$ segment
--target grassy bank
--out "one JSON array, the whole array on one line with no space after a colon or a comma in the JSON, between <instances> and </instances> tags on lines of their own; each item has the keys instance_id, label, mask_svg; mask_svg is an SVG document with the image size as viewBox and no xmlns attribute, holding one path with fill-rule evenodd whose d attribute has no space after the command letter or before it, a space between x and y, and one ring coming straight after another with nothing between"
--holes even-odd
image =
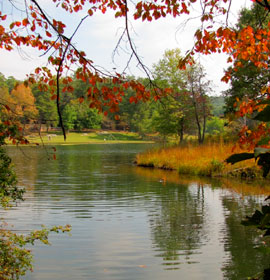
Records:
<instances>
[{"instance_id":1,"label":"grassy bank","mask_svg":"<svg viewBox=\"0 0 270 280\"><path fill-rule=\"evenodd\" d=\"M103 143L101 144L112 143L138 143L151 142L142 140L140 136L136 133L128 132L106 131L96 131L94 132L72 132L68 133L66 141L65 142L62 133L42 133L41 135L35 134L28 135L27 138L31 143L36 143L53 144L51 145L60 144L98 144Z\"/></svg>"},{"instance_id":2,"label":"grassy bank","mask_svg":"<svg viewBox=\"0 0 270 280\"><path fill-rule=\"evenodd\" d=\"M225 163L224 160L232 154L233 144L215 143L200 145L189 145L153 150L137 155L136 161L139 166L152 167L173 170L177 170L180 174L184 174L215 177L213 176L219 176L252 177L260 176L261 171L256 165L254 160L250 160L236 164L232 166ZM242 150L234 150L234 153L243 152Z\"/></svg>"}]
</instances>

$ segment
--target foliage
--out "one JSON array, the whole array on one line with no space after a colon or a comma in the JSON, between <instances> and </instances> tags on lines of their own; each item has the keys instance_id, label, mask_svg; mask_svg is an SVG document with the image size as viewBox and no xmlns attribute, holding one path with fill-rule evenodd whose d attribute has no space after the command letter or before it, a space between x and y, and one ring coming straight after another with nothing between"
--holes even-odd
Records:
<instances>
[{"instance_id":1,"label":"foliage","mask_svg":"<svg viewBox=\"0 0 270 280\"><path fill-rule=\"evenodd\" d=\"M209 99L210 99L211 107L211 114L216 117L220 117L224 115L224 104L225 106L224 97L222 96L210 96Z\"/></svg>"},{"instance_id":2,"label":"foliage","mask_svg":"<svg viewBox=\"0 0 270 280\"><path fill-rule=\"evenodd\" d=\"M70 226L62 227L53 227L49 229L45 228L45 227L41 230L34 231L27 235L18 234L7 228L7 224L2 220L0 226L0 279L6 280L17 279L24 275L27 271L32 269L32 254L30 250L25 247L29 244L34 244L38 239L45 244L48 244L48 236L50 232L57 232L61 231L63 232L70 231ZM15 143L19 143L24 144L28 142L22 135L20 130L17 125L13 125L7 120L0 123L0 202L0 206L6 209L12 206L14 202L17 202L23 199L23 194L25 190L17 186L17 178L15 173L11 164L11 159L7 154L4 148L4 146L6 139L10 139ZM10 113L11 109L7 106L1 109L7 111L4 113ZM29 93L29 88L25 91Z\"/></svg>"},{"instance_id":3,"label":"foliage","mask_svg":"<svg viewBox=\"0 0 270 280\"><path fill-rule=\"evenodd\" d=\"M22 198L22 196L24 192L24 189L20 189L16 186L17 182L16 176L11 166L11 161L10 157L6 154L5 150L1 147L0 148L0 171L1 169L0 178L0 202L3 207L7 207L9 204L10 200L14 201L23 199Z\"/></svg>"},{"instance_id":4,"label":"foliage","mask_svg":"<svg viewBox=\"0 0 270 280\"><path fill-rule=\"evenodd\" d=\"M43 123L45 123L47 127L47 131L50 127L50 126L54 126L54 127L58 125L58 117L57 110L55 104L55 103L51 98L50 94L47 92L43 92L39 90L37 85L33 85L31 88L33 94L35 98L35 104L38 111L38 117L37 121L42 124Z\"/></svg>"},{"instance_id":5,"label":"foliage","mask_svg":"<svg viewBox=\"0 0 270 280\"><path fill-rule=\"evenodd\" d=\"M187 78L186 87L188 91L191 95L194 112L195 117L195 121L197 126L198 141L201 145L204 142L206 125L207 118L210 113L210 103L208 98L207 93L211 91L210 86L210 81L205 81L205 75L204 70L201 65L197 65L193 64L191 67L187 68Z\"/></svg>"},{"instance_id":6,"label":"foliage","mask_svg":"<svg viewBox=\"0 0 270 280\"><path fill-rule=\"evenodd\" d=\"M198 64L191 65L184 70L179 69L178 64L181 58L180 49L166 50L162 58L158 63L154 65L154 75L156 83L161 87L170 87L172 91L160 100L161 105L158 108L158 113L153 121L157 131L164 135L177 134L180 138L180 142L182 142L184 134L194 129L194 123L196 124L199 143L203 143L204 139L206 120L209 113L209 102L206 95L209 90L209 82L205 80L205 76L203 68Z\"/></svg>"},{"instance_id":7,"label":"foliage","mask_svg":"<svg viewBox=\"0 0 270 280\"><path fill-rule=\"evenodd\" d=\"M237 98L234 107L237 107L237 116L240 117L248 118L254 121L260 121L256 128L250 127L246 124L241 131L239 142L241 146L248 144L250 149L254 148L254 153L242 153L231 156L226 161L232 164L254 157L258 164L263 170L263 177L267 176L270 170L270 155L268 147L269 141L267 137L269 133L269 127L265 122L270 122L269 109L269 71L268 67L269 53L269 15L270 7L268 1L256 1L251 10L244 10L241 15L238 33L242 37L237 37L236 54L233 56L234 60L234 64L229 71L232 75L232 82L234 77L236 78L232 89L237 92L231 92L232 96L236 94ZM269 235L269 222L270 204L262 206L262 211L256 210L254 214L246 219L243 224L247 226L255 226L262 231L266 231L264 235ZM265 269L258 278L268 279L270 269ZM242 47L247 47L246 52ZM247 41L249 41L249 45L247 46ZM262 142L266 142L263 146ZM240 91L236 88L239 87Z\"/></svg>"},{"instance_id":8,"label":"foliage","mask_svg":"<svg viewBox=\"0 0 270 280\"><path fill-rule=\"evenodd\" d=\"M212 135L215 134L219 134L224 132L224 127L225 121L222 119L218 117L212 117L208 119L206 123L206 133L208 133Z\"/></svg>"},{"instance_id":9,"label":"foliage","mask_svg":"<svg viewBox=\"0 0 270 280\"><path fill-rule=\"evenodd\" d=\"M178 66L178 63L181 58L181 54L180 49L174 49L165 51L163 58L158 61L158 63L153 65L154 71L153 70L156 83L161 87L170 87L173 91L160 100L159 105L153 119L153 124L156 130L162 134L165 137L172 134L177 134L180 138L180 142L184 141L183 140L184 133L189 126L192 122L190 117L191 113L191 107L186 105L191 104L190 96L184 92L185 86L185 72L180 70Z\"/></svg>"},{"instance_id":10,"label":"foliage","mask_svg":"<svg viewBox=\"0 0 270 280\"><path fill-rule=\"evenodd\" d=\"M68 225L64 227L60 226L56 226L49 229L44 227L43 229L34 231L27 235L18 234L11 230L7 230L7 225L3 221L0 225L0 279L6 280L17 279L24 275L28 270L32 270L32 254L30 250L25 247L29 244L35 245L33 244L38 240L45 244L49 244L48 237L50 232L63 232L70 231L70 226ZM0 157L0 203L2 207L6 208L13 205L9 202L16 202L22 200L23 198L24 189L17 187L17 179L11 165L11 158L6 153L2 146L5 137L1 136Z\"/></svg>"},{"instance_id":11,"label":"foliage","mask_svg":"<svg viewBox=\"0 0 270 280\"><path fill-rule=\"evenodd\" d=\"M8 104L11 110L12 117L15 117L19 119L22 124L28 123L35 118L37 114L37 110L35 104L35 100L30 87L27 87L23 84L19 84L12 90L8 100Z\"/></svg>"},{"instance_id":12,"label":"foliage","mask_svg":"<svg viewBox=\"0 0 270 280\"><path fill-rule=\"evenodd\" d=\"M261 89L266 86L269 80L269 71L262 67L258 67L251 61L246 61L242 59L236 59L236 63L241 64L242 62L243 66L236 70L238 71L233 71L232 66L227 70L231 72L231 85L229 89L224 93L226 105L225 110L226 114L227 113L235 112L237 109L235 105L236 99L242 101L246 101L249 99L255 99L259 97ZM267 24L270 18L267 11L262 6L254 4L250 9L245 8L241 10L237 25L237 29L239 32L249 26L253 28L255 32L262 27L267 29Z\"/></svg>"},{"instance_id":13,"label":"foliage","mask_svg":"<svg viewBox=\"0 0 270 280\"><path fill-rule=\"evenodd\" d=\"M0 227L0 279L6 280L15 279L20 279L20 277L25 275L28 270L32 270L32 262L33 258L30 250L25 247L29 244L34 245L35 241L40 241L45 244L49 245L48 237L50 232L70 232L70 226L68 225L64 227L60 226L55 226L49 229L44 227L40 230L36 230L27 235L17 234L12 231L5 228L3 224Z\"/></svg>"},{"instance_id":14,"label":"foliage","mask_svg":"<svg viewBox=\"0 0 270 280\"><path fill-rule=\"evenodd\" d=\"M0 279L6 280L17 279L24 275L28 270L32 270L32 253L27 247L28 244L34 245L34 243L38 240L45 244L49 244L48 237L50 232L65 232L70 231L70 226L68 225L64 227L60 226L56 226L49 229L44 227L42 230L36 230L27 235L19 234L7 229L7 224L3 222L0 225ZM11 202L22 200L23 198L24 189L17 187L17 178L11 166L11 160L2 147L0 147L0 168L1 172L0 177L0 200L1 206L5 208L11 206Z\"/></svg>"}]
</instances>

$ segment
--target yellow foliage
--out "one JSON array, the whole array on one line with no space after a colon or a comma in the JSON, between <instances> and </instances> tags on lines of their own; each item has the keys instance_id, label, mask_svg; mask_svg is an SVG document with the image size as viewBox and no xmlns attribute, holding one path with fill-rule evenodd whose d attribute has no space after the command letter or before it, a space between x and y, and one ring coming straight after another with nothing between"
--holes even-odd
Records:
<instances>
[{"instance_id":1,"label":"yellow foliage","mask_svg":"<svg viewBox=\"0 0 270 280\"><path fill-rule=\"evenodd\" d=\"M9 97L8 102L12 112L15 112L16 115L20 117L24 117L27 121L29 121L34 118L35 118L38 112L36 107L35 104L35 99L33 95L30 87L27 87L23 84L18 84L12 91Z\"/></svg>"}]
</instances>

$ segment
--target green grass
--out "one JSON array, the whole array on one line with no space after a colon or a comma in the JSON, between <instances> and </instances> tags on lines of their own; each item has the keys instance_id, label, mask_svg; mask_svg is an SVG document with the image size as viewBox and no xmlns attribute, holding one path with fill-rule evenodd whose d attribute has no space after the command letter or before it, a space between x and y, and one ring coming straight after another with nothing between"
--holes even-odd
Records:
<instances>
[{"instance_id":1,"label":"green grass","mask_svg":"<svg viewBox=\"0 0 270 280\"><path fill-rule=\"evenodd\" d=\"M140 143L151 142L149 141L143 141L137 133L127 132L103 131L98 131L94 132L73 132L67 133L67 138L65 142L62 134L58 132L42 133L42 138L37 134L33 134L26 136L30 143L34 143L55 144L98 144L103 143L101 144L110 143Z\"/></svg>"}]
</instances>

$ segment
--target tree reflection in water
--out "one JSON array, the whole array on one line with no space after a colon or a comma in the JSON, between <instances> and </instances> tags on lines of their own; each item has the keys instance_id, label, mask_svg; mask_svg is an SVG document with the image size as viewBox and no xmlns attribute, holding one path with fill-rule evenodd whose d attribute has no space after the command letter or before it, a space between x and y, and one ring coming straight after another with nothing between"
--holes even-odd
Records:
<instances>
[{"instance_id":1,"label":"tree reflection in water","mask_svg":"<svg viewBox=\"0 0 270 280\"><path fill-rule=\"evenodd\" d=\"M150 217L150 224L152 231L154 245L159 254L155 255L163 258L163 263L167 268L165 269L178 269L181 262L189 262L189 256L196 253L196 249L198 249L202 243L206 241L206 230L204 226L204 217L205 215L203 193L204 191L202 186L198 186L196 191L194 193L187 185L177 188L166 188L166 195L161 196L160 206L159 211Z\"/></svg>"}]
</instances>

